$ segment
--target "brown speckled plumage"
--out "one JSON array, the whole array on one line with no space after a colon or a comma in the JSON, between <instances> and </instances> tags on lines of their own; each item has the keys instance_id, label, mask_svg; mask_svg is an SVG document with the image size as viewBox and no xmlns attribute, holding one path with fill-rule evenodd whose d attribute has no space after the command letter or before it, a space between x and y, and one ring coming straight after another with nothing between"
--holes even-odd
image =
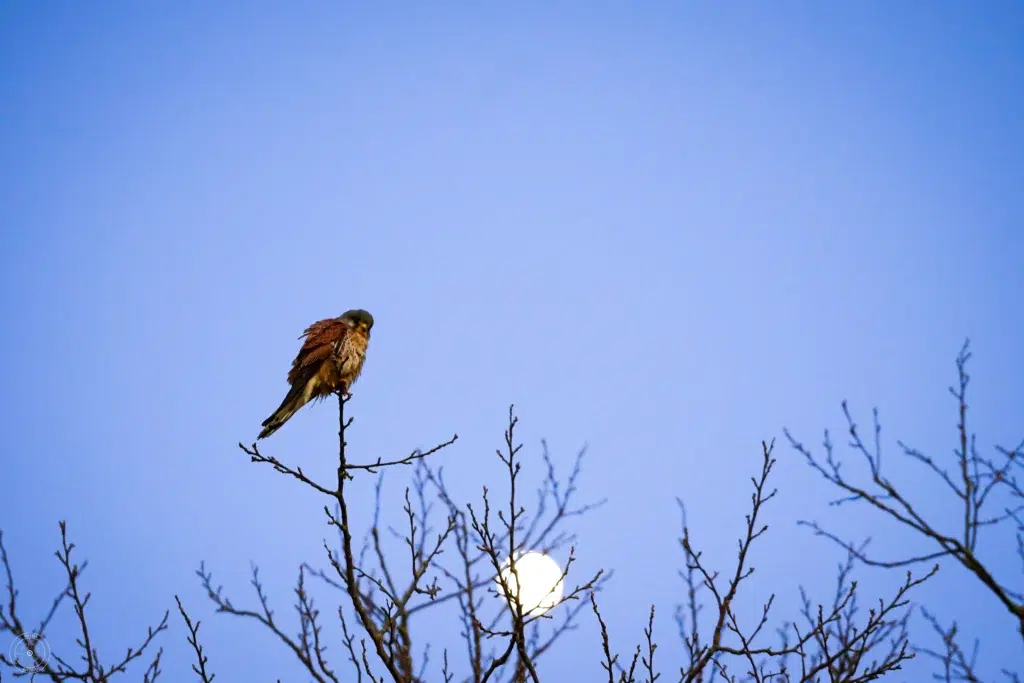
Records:
<instances>
[{"instance_id":1,"label":"brown speckled plumage","mask_svg":"<svg viewBox=\"0 0 1024 683\"><path fill-rule=\"evenodd\" d=\"M288 375L288 382L292 386L278 409L264 423L259 438L266 438L275 432L297 411L309 401L323 398L340 391L346 394L361 372L367 349L374 318L363 309L353 309L339 317L321 320L309 326L299 338L305 340L293 363Z\"/></svg>"}]
</instances>

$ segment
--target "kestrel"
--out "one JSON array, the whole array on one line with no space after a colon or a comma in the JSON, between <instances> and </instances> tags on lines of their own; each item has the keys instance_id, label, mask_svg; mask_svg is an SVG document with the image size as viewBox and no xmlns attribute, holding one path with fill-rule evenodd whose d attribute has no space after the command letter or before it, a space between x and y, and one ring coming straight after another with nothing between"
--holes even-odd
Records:
<instances>
[{"instance_id":1,"label":"kestrel","mask_svg":"<svg viewBox=\"0 0 1024 683\"><path fill-rule=\"evenodd\" d=\"M347 395L351 386L358 377L362 369L374 320L370 313L361 309L354 309L346 312L339 317L322 320L310 325L298 339L306 338L292 365L287 377L291 388L278 409L262 423L263 429L257 438L262 439L274 433L296 412L310 400L324 398L339 391Z\"/></svg>"}]
</instances>

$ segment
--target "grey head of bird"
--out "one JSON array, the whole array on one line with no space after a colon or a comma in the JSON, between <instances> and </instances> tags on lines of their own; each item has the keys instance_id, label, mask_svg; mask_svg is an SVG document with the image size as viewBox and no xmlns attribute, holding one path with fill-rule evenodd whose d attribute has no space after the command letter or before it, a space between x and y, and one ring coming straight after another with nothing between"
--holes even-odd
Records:
<instances>
[{"instance_id":1,"label":"grey head of bird","mask_svg":"<svg viewBox=\"0 0 1024 683\"><path fill-rule=\"evenodd\" d=\"M363 309L353 309L345 312L341 317L344 322L351 327L369 332L374 323L373 316L367 311Z\"/></svg>"}]
</instances>

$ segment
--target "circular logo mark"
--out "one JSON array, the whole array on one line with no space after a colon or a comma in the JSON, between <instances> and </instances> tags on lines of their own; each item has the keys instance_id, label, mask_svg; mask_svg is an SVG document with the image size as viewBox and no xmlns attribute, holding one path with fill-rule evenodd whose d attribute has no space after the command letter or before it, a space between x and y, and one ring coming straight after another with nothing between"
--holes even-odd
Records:
<instances>
[{"instance_id":1,"label":"circular logo mark","mask_svg":"<svg viewBox=\"0 0 1024 683\"><path fill-rule=\"evenodd\" d=\"M51 652L49 645L40 634L28 633L15 639L9 650L9 658L15 667L25 672L39 672L43 670L45 664L49 659Z\"/></svg>"}]
</instances>

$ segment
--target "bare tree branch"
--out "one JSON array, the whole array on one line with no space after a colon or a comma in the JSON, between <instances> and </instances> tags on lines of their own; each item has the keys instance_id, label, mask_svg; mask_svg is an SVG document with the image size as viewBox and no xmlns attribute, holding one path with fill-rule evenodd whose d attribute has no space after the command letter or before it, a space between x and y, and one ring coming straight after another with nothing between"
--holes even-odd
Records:
<instances>
[{"instance_id":1,"label":"bare tree branch","mask_svg":"<svg viewBox=\"0 0 1024 683\"><path fill-rule=\"evenodd\" d=\"M212 683L215 677L215 674L207 672L206 667L209 658L204 654L203 649L198 640L198 631L200 624L198 620L193 623L186 611L179 597L176 594L175 599L179 612L186 624L189 634L187 640L192 647L196 655L197 663L192 665L192 670L199 676L200 683Z\"/></svg>"},{"instance_id":2,"label":"bare tree branch","mask_svg":"<svg viewBox=\"0 0 1024 683\"><path fill-rule=\"evenodd\" d=\"M863 503L930 544L935 550L889 559L880 559L866 552L867 541L858 546L825 529L816 522L803 522L816 533L844 547L852 556L865 565L886 568L904 567L949 557L974 576L1015 619L1024 639L1024 585L1013 587L1003 578L999 578L979 556L979 541L982 529L1008 523L1016 526L1016 551L1024 566L1024 493L1021 482L1024 440L1014 449L995 447L996 456L988 457L979 453L974 435L969 431L967 393L970 377L966 369L971 356L969 340L964 343L956 359L957 381L949 390L957 405L957 443L950 468L903 441L897 442L904 457L920 464L948 490L959 509L959 520L949 529L946 520L931 519L920 513L907 488L892 481L883 473L878 412L873 410L874 446L867 448L845 400L842 407L850 439L849 446L866 464L869 477L868 484L856 484L844 474L827 429L824 440L825 458L821 460L787 431L786 435L792 447L831 485L844 494L835 504ZM947 628L941 627L933 613L926 613L925 617L940 636L944 647L942 653L925 647L917 650L942 662L944 680L973 680L973 658L967 658L955 640L958 630L955 622Z\"/></svg>"},{"instance_id":3,"label":"bare tree branch","mask_svg":"<svg viewBox=\"0 0 1024 683\"><path fill-rule=\"evenodd\" d=\"M92 595L80 591L79 579L88 562L78 564L71 556L76 545L68 540L66 521L60 521L59 525L61 536L61 549L55 553L67 578L67 584L61 594L57 596L35 632L26 631L18 611L18 597L10 561L0 531L0 561L6 574L7 604L0 607L0 632L9 632L18 641L24 644L24 658L10 656L0 651L0 664L11 668L14 678L44 676L55 682L77 680L93 683L106 682L116 674L126 673L130 664L142 656L158 634L167 629L168 611L156 627L149 627L141 644L136 647L128 647L124 656L114 664L104 665L90 630L85 609ZM50 650L44 633L65 598L72 603L80 635L75 641L81 651L82 667L76 668L58 653ZM160 674L160 664L162 653L160 648L143 673L143 681L154 682Z\"/></svg>"}]
</instances>

